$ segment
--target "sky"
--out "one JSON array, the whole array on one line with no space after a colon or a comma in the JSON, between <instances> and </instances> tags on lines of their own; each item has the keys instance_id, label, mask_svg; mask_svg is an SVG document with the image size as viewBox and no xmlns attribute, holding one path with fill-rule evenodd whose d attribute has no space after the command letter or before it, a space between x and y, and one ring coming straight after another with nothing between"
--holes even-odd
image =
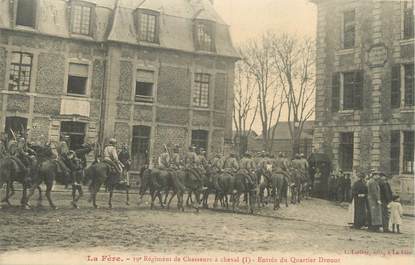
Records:
<instances>
[{"instance_id":1,"label":"sky","mask_svg":"<svg viewBox=\"0 0 415 265\"><path fill-rule=\"evenodd\" d=\"M276 33L287 33L296 35L300 37L309 37L314 38L316 33L316 19L317 11L315 5L308 0L214 0L214 4L217 11L221 16L225 22L229 25L234 45L238 46L248 40L259 36L268 31L273 31ZM258 114L253 127L256 132L261 132L261 122ZM280 121L287 120L287 114L283 112Z\"/></svg>"},{"instance_id":2,"label":"sky","mask_svg":"<svg viewBox=\"0 0 415 265\"><path fill-rule=\"evenodd\" d=\"M295 34L301 36L305 36L314 37L316 30L316 6L307 0L214 0L214 4L217 11L228 25L230 25L231 34L235 45L237 46L247 40L259 36L263 33L271 30L277 33L282 32Z\"/></svg>"}]
</instances>

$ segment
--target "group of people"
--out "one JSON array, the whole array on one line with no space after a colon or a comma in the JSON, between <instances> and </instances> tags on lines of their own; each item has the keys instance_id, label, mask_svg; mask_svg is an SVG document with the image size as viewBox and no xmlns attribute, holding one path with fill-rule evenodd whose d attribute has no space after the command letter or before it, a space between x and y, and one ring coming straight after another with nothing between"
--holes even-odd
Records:
<instances>
[{"instance_id":1,"label":"group of people","mask_svg":"<svg viewBox=\"0 0 415 265\"><path fill-rule=\"evenodd\" d=\"M360 229L364 227L368 227L368 230L374 232L379 232L381 228L384 233L393 232L401 233L400 226L402 223L402 217L403 211L399 196L393 194L386 175L380 172L373 171L368 175L361 173L358 175L359 179L352 185L352 196L353 200L351 205L353 214L353 228Z\"/></svg>"},{"instance_id":2,"label":"group of people","mask_svg":"<svg viewBox=\"0 0 415 265\"><path fill-rule=\"evenodd\" d=\"M158 158L156 162L158 168L163 169L171 169L194 168L206 169L209 166L219 171L223 171L233 173L243 170L247 173L251 174L259 170L288 172L290 167L300 170L303 174L307 174L308 170L308 162L303 154L296 154L294 158L290 161L283 153L279 153L277 157L264 151L254 154L248 151L241 156L243 157L238 157L235 152L231 152L227 157L221 154L216 154L209 159L206 152L203 148L198 148L195 146L190 146L187 152L181 152L179 145L175 145L171 151L164 144L164 150Z\"/></svg>"},{"instance_id":3,"label":"group of people","mask_svg":"<svg viewBox=\"0 0 415 265\"><path fill-rule=\"evenodd\" d=\"M351 177L349 173L345 173L341 170L340 170L336 173L332 173L329 178L328 183L328 198L330 201L349 202L351 199Z\"/></svg>"}]
</instances>

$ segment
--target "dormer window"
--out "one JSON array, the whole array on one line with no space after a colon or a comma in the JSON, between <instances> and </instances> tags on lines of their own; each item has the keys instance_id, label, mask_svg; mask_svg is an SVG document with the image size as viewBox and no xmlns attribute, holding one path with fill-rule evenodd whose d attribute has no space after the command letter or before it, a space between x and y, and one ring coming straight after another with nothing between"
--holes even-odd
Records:
<instances>
[{"instance_id":1,"label":"dormer window","mask_svg":"<svg viewBox=\"0 0 415 265\"><path fill-rule=\"evenodd\" d=\"M91 35L91 28L93 13L93 5L89 4L90 3L78 2L73 2L71 8L71 25L70 25L72 33L82 35Z\"/></svg>"},{"instance_id":2,"label":"dormer window","mask_svg":"<svg viewBox=\"0 0 415 265\"><path fill-rule=\"evenodd\" d=\"M214 24L213 22L205 21L196 21L195 24L195 33L194 31L195 36L196 48L197 50L214 52L215 51L215 47L214 42L215 44L214 31Z\"/></svg>"},{"instance_id":3,"label":"dormer window","mask_svg":"<svg viewBox=\"0 0 415 265\"><path fill-rule=\"evenodd\" d=\"M16 26L23 26L28 27L35 28L36 14L36 0L18 0L17 2L16 15Z\"/></svg>"},{"instance_id":4,"label":"dormer window","mask_svg":"<svg viewBox=\"0 0 415 265\"><path fill-rule=\"evenodd\" d=\"M158 35L159 19L159 14L156 12L151 11L147 10L139 10L138 13L138 21L139 37L140 41L148 42L153 43L158 43L159 41Z\"/></svg>"}]
</instances>

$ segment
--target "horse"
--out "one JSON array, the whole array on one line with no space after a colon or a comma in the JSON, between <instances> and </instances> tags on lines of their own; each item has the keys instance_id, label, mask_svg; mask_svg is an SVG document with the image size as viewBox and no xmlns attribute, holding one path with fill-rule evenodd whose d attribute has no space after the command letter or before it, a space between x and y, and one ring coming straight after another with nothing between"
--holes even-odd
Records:
<instances>
[{"instance_id":1,"label":"horse","mask_svg":"<svg viewBox=\"0 0 415 265\"><path fill-rule=\"evenodd\" d=\"M284 196L285 198L285 203L287 208L288 206L288 181L286 175L282 172L276 172L272 174L271 173L270 179L271 195L273 199L273 209L275 210L280 208L280 203L282 200Z\"/></svg>"},{"instance_id":2,"label":"horse","mask_svg":"<svg viewBox=\"0 0 415 265\"><path fill-rule=\"evenodd\" d=\"M200 196L202 192L203 188L203 175L205 175L200 169L196 168L190 168L192 169L187 169L181 170L183 169L176 170L171 174L173 179L174 189L170 199L167 205L168 208L174 196L177 195L178 199L178 203L181 203L183 194L187 191L191 200L191 195L194 194L196 199L196 204L195 208L198 213L200 205ZM183 206L181 210L184 210Z\"/></svg>"},{"instance_id":3,"label":"horse","mask_svg":"<svg viewBox=\"0 0 415 265\"><path fill-rule=\"evenodd\" d=\"M219 174L219 170L214 167L207 166L206 170L206 174L203 175L202 180L204 188L203 187L201 203L204 208L208 208L208 198L210 194L215 192L215 188L214 184L215 180L218 176L217 175Z\"/></svg>"},{"instance_id":4,"label":"horse","mask_svg":"<svg viewBox=\"0 0 415 265\"><path fill-rule=\"evenodd\" d=\"M249 175L248 171L239 170L233 177L232 206L233 212L235 212L235 208L239 203L240 196L243 194L247 194L247 198L248 212L253 214L256 199L257 189L257 181L254 175Z\"/></svg>"},{"instance_id":5,"label":"horse","mask_svg":"<svg viewBox=\"0 0 415 265\"><path fill-rule=\"evenodd\" d=\"M114 189L120 189L122 188L126 190L126 205L129 205L129 185L125 183L120 183L119 178L115 176L114 170L112 166L104 161L100 161L92 164L85 169L85 180L90 181L89 188L90 193L90 197L89 201L93 204L94 208L98 208L96 201L96 196L100 189L102 185L106 183L108 187L109 196L109 200L108 202L109 208L112 208L112 200Z\"/></svg>"},{"instance_id":6,"label":"horse","mask_svg":"<svg viewBox=\"0 0 415 265\"><path fill-rule=\"evenodd\" d=\"M215 198L213 206L215 209L217 206L218 200L222 201L224 207L229 208L228 197L228 195L232 195L233 193L233 176L228 172L221 172L214 181L215 193Z\"/></svg>"},{"instance_id":7,"label":"horse","mask_svg":"<svg viewBox=\"0 0 415 265\"><path fill-rule=\"evenodd\" d=\"M23 189L21 201L21 205L25 207L25 203L27 195L27 188L31 185L31 180L29 177L29 172L32 176L37 174L37 160L34 156L30 157L30 164L27 171L23 170L19 165L19 164L14 157L8 156L1 159L0 166L0 177L6 184L6 196L1 200L11 206L9 199L15 194L14 186L13 184L15 181L21 183ZM39 186L37 188L39 192L39 199L38 197L39 204L42 199L42 192Z\"/></svg>"},{"instance_id":8,"label":"horse","mask_svg":"<svg viewBox=\"0 0 415 265\"><path fill-rule=\"evenodd\" d=\"M53 186L55 180L57 184L66 185L71 182L70 177L71 172L64 168L55 160L51 159L48 159L42 162L41 162L38 169L38 173L33 180L33 182L30 189L25 202L26 206L31 207L29 203L30 199L33 194L35 189L43 183L46 185L46 189L45 194L51 208L57 209L56 205L52 202L51 193ZM75 157L71 159L74 166L74 172L72 172L77 182L81 182L82 174L80 173L82 170L81 160ZM72 185L72 195L73 199L71 203L74 208L78 208L77 203L80 198L83 194L81 186ZM78 190L79 195L75 196Z\"/></svg>"},{"instance_id":9,"label":"horse","mask_svg":"<svg viewBox=\"0 0 415 265\"><path fill-rule=\"evenodd\" d=\"M303 179L301 172L300 172L296 169L292 169L290 172L290 179L291 201L292 204L300 203L301 201L301 195L303 188Z\"/></svg>"}]
</instances>

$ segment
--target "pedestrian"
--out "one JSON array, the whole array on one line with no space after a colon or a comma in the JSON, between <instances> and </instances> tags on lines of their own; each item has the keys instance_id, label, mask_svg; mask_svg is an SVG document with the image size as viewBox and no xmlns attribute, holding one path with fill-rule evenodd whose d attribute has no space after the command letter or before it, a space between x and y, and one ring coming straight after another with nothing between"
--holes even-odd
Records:
<instances>
[{"instance_id":1,"label":"pedestrian","mask_svg":"<svg viewBox=\"0 0 415 265\"><path fill-rule=\"evenodd\" d=\"M382 222L383 232L390 232L389 229L389 215L388 208L387 208L389 204L393 200L393 196L391 188L387 180L387 178L385 174L381 173L379 184L380 192L380 197L382 205Z\"/></svg>"},{"instance_id":2,"label":"pedestrian","mask_svg":"<svg viewBox=\"0 0 415 265\"><path fill-rule=\"evenodd\" d=\"M358 176L359 179L353 184L352 189L352 193L354 208L353 228L359 229L366 225L367 221L366 219L367 213L367 204L368 188L365 182L365 176L362 172Z\"/></svg>"},{"instance_id":3,"label":"pedestrian","mask_svg":"<svg viewBox=\"0 0 415 265\"><path fill-rule=\"evenodd\" d=\"M379 175L376 173L374 173L368 182L368 200L370 212L370 216L369 231L376 232L378 232L380 227L382 226L382 210L380 196L379 179Z\"/></svg>"},{"instance_id":4,"label":"pedestrian","mask_svg":"<svg viewBox=\"0 0 415 265\"><path fill-rule=\"evenodd\" d=\"M345 185L344 193L345 199L345 200L349 202L351 199L351 174L346 174Z\"/></svg>"},{"instance_id":5,"label":"pedestrian","mask_svg":"<svg viewBox=\"0 0 415 265\"><path fill-rule=\"evenodd\" d=\"M390 222L392 225L392 232L395 233L395 228L396 226L396 230L400 235L400 225L402 224L402 220L403 210L402 206L400 202L400 197L396 195L396 196L393 197L393 201L388 204L388 206L387 206L390 211Z\"/></svg>"}]
</instances>

